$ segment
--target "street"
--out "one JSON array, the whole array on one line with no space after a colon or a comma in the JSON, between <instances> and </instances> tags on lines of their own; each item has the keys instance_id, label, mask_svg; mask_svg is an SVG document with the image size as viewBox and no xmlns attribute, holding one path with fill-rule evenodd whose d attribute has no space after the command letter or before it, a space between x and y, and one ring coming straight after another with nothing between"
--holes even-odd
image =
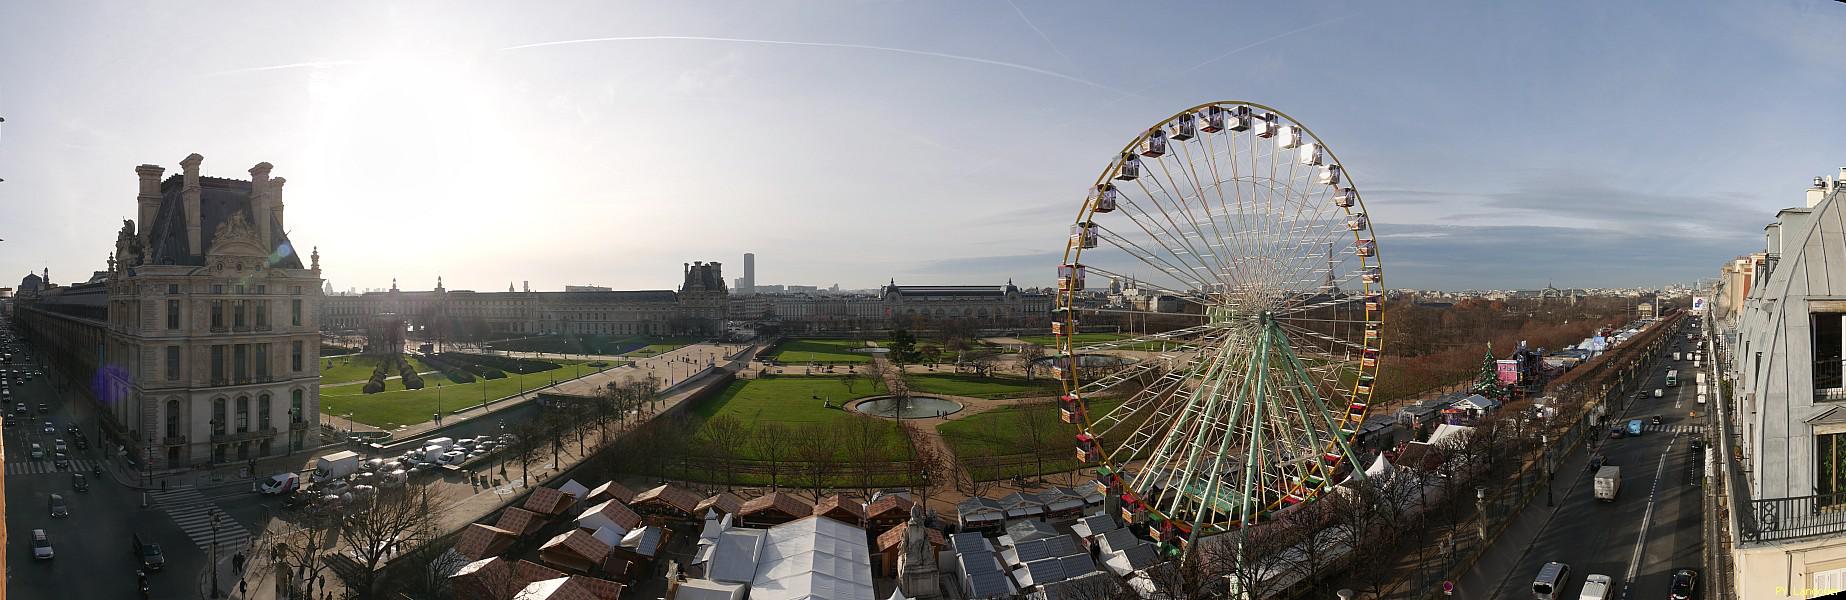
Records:
<instances>
[{"instance_id":1,"label":"street","mask_svg":"<svg viewBox=\"0 0 1846 600\"><path fill-rule=\"evenodd\" d=\"M168 562L163 570L150 574L151 598L195 599L201 595L200 578L210 557L213 512L224 511L216 531L224 556L240 548L249 539L248 524L261 521L267 510L257 496L248 493L247 483L218 489L176 488L149 492L151 505L142 509L140 492L119 482L120 464L109 467L98 477L91 468L102 461L93 411L79 402L69 402L54 391L48 376L12 386L15 403L23 402L33 409L32 414L3 429L6 458L6 478L9 575L6 594L13 598L136 598L136 571L141 568L130 537L134 532L161 546ZM29 447L38 442L49 452L55 439L73 441L64 428L77 423L90 439L89 450L73 449L71 470L57 470L50 458L30 459ZM31 530L45 529L57 555L51 560L34 560L31 548ZM60 493L69 504L69 518L49 517L49 496ZM87 493L73 490L73 473L84 473L91 485ZM43 422L52 420L59 433L44 434ZM36 409L41 402L52 409L42 416ZM206 494L226 494L226 499L214 500Z\"/></svg>"},{"instance_id":2,"label":"street","mask_svg":"<svg viewBox=\"0 0 1846 600\"><path fill-rule=\"evenodd\" d=\"M1699 409L1692 361L1673 361L1670 354L1658 359L1639 389L1648 393L1646 399L1632 399L1626 411L1611 418L1584 447L1557 463L1552 491L1555 507L1547 507L1545 498L1534 499L1520 518L1544 519L1539 536L1523 549L1493 548L1492 554L1518 557L1514 560L1482 560L1461 580L1461 590L1492 590L1478 598L1526 598L1531 596L1534 577L1545 563L1555 561L1570 565L1569 579L1558 598L1577 598L1586 575L1609 575L1615 582L1612 598L1618 598L1623 585L1632 585L1631 598L1662 598L1668 596L1669 578L1673 569L1688 567L1704 571L1702 489L1688 479L1688 471L1698 465L1698 454L1690 449L1692 439L1701 433L1703 418L1690 415ZM1616 500L1604 503L1594 498L1589 458L1597 453L1621 468L1621 485ZM1632 419L1643 420L1643 436L1611 439L1609 429ZM1665 380L1668 369L1679 369L1679 386L1667 387ZM1648 423L1653 414L1664 418L1660 426ZM1664 390L1663 398L1652 398L1654 388ZM1521 543L1502 538L1498 545Z\"/></svg>"}]
</instances>

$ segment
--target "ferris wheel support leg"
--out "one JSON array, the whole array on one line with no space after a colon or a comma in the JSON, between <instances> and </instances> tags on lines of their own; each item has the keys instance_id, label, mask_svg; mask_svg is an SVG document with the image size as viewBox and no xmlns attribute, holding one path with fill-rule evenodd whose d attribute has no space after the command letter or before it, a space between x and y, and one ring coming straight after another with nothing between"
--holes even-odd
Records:
<instances>
[{"instance_id":1,"label":"ferris wheel support leg","mask_svg":"<svg viewBox=\"0 0 1846 600\"><path fill-rule=\"evenodd\" d=\"M1315 407L1325 420L1345 460L1356 461L1357 457L1350 447L1349 442L1339 431L1338 424L1331 419L1328 408L1323 400L1316 391L1308 387L1309 397L1313 399ZM1288 344L1282 344L1283 349L1299 376L1306 376L1307 372L1305 367L1293 353L1288 351ZM1361 480L1365 478L1363 470L1355 463L1354 468L1355 478ZM1272 332L1276 336L1282 336L1282 332L1278 329ZM1332 473L1326 473L1326 478L1330 481Z\"/></svg>"},{"instance_id":2,"label":"ferris wheel support leg","mask_svg":"<svg viewBox=\"0 0 1846 600\"><path fill-rule=\"evenodd\" d=\"M1253 388L1251 407L1252 414L1251 423L1252 434L1246 453L1246 462L1242 489L1241 508L1238 517L1243 527L1251 526L1253 507L1256 501L1253 491L1252 478L1256 474L1258 454L1262 446L1262 416L1264 385L1263 378L1258 377ZM1269 336L1258 336L1256 357L1258 358L1252 372L1263 373L1268 370Z\"/></svg>"}]
</instances>

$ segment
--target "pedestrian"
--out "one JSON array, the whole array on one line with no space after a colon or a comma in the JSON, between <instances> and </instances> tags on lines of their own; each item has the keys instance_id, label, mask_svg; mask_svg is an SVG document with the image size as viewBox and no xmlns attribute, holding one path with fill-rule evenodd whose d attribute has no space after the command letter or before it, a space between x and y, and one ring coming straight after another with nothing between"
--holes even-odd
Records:
<instances>
[{"instance_id":1,"label":"pedestrian","mask_svg":"<svg viewBox=\"0 0 1846 600\"><path fill-rule=\"evenodd\" d=\"M247 580L239 580L239 590L240 596L247 597Z\"/></svg>"},{"instance_id":2,"label":"pedestrian","mask_svg":"<svg viewBox=\"0 0 1846 600\"><path fill-rule=\"evenodd\" d=\"M161 481L161 490L166 492L167 488L167 480L163 478Z\"/></svg>"},{"instance_id":3,"label":"pedestrian","mask_svg":"<svg viewBox=\"0 0 1846 600\"><path fill-rule=\"evenodd\" d=\"M240 574L242 573L244 564L244 555L240 552L236 552L232 558L232 563L234 568L234 572Z\"/></svg>"}]
</instances>

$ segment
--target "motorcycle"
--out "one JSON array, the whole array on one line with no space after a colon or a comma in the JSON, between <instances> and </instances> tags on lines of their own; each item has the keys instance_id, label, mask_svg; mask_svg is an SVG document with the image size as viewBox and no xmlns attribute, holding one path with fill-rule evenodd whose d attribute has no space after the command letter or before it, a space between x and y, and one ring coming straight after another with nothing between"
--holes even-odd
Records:
<instances>
[{"instance_id":1,"label":"motorcycle","mask_svg":"<svg viewBox=\"0 0 1846 600\"><path fill-rule=\"evenodd\" d=\"M150 594L150 586L147 574L145 571L137 570L137 574L141 596L146 599Z\"/></svg>"},{"instance_id":2,"label":"motorcycle","mask_svg":"<svg viewBox=\"0 0 1846 600\"><path fill-rule=\"evenodd\" d=\"M99 465L94 465L92 469L93 475L101 476L103 473L103 468Z\"/></svg>"}]
</instances>

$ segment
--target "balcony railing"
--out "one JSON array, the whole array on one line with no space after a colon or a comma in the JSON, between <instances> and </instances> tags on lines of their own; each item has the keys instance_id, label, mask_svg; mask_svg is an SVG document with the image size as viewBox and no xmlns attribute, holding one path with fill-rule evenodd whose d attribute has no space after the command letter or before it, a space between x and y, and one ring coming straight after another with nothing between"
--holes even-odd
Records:
<instances>
[{"instance_id":1,"label":"balcony railing","mask_svg":"<svg viewBox=\"0 0 1846 600\"><path fill-rule=\"evenodd\" d=\"M167 446L185 446L188 442L187 437L183 435L178 436L166 436L162 438L162 445Z\"/></svg>"},{"instance_id":2,"label":"balcony railing","mask_svg":"<svg viewBox=\"0 0 1846 600\"><path fill-rule=\"evenodd\" d=\"M1846 492L1801 497L1752 500L1743 505L1748 508L1738 515L1742 537L1745 541L1760 542L1793 539L1846 532Z\"/></svg>"}]
</instances>

